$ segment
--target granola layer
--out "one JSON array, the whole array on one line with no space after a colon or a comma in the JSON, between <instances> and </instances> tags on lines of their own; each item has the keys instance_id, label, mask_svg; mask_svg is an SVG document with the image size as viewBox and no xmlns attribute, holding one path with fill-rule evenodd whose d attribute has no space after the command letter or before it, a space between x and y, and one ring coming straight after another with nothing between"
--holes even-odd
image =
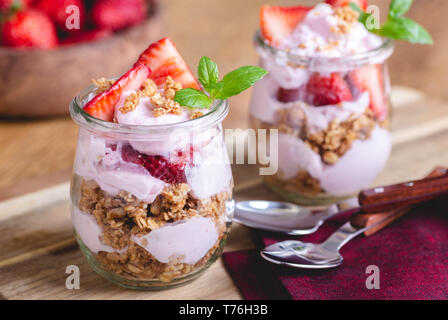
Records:
<instances>
[{"instance_id":1,"label":"granola layer","mask_svg":"<svg viewBox=\"0 0 448 320\"><path fill-rule=\"evenodd\" d=\"M368 109L361 115L352 114L347 120L341 122L336 118L331 121L327 129L316 132L312 132L308 129L306 116L299 106L293 106L288 108L280 109L276 112L275 116L274 123L269 123L261 121L251 116L251 126L255 128L270 129L278 129L279 133L295 136L300 139L311 149L320 155L322 161L327 164L332 165L336 163L351 147L356 140L368 140L377 123L372 111Z\"/></svg>"},{"instance_id":2,"label":"granola layer","mask_svg":"<svg viewBox=\"0 0 448 320\"><path fill-rule=\"evenodd\" d=\"M199 200L192 197L190 193L190 187L185 183L167 186L153 203L147 203L139 200L128 192L122 191L116 196L112 196L103 191L96 182L83 180L81 184L81 190L79 208L82 212L93 215L97 223L102 230L100 237L101 242L118 251L114 252L99 251L95 257L101 262L104 268L126 278L152 280L170 281L178 276L187 274L205 265L216 250L227 233L227 224L225 220L226 210L226 201L232 198L231 192L226 191L204 200ZM211 218L219 236L215 243L201 259L194 264L182 263L182 257L174 257L167 263L160 262L144 248L132 240L133 235L140 238L162 227L168 223L195 218L196 217Z\"/></svg>"}]
</instances>

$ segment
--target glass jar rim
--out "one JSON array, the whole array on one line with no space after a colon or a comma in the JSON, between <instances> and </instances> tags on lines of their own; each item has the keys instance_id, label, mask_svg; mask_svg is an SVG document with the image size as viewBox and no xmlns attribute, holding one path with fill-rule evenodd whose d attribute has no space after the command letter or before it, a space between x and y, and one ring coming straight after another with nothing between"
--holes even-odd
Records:
<instances>
[{"instance_id":1,"label":"glass jar rim","mask_svg":"<svg viewBox=\"0 0 448 320\"><path fill-rule=\"evenodd\" d=\"M261 33L261 29L255 32L254 39L255 45L273 56L285 59L287 60L289 65L300 67L326 66L327 68L337 67L343 64L363 65L368 64L372 64L372 60L376 60L385 61L393 53L394 47L394 43L393 39L381 37L382 41L381 45L375 48L365 52L342 56L341 57L307 56L291 53L281 49L276 48L269 44L264 38Z\"/></svg>"},{"instance_id":2,"label":"glass jar rim","mask_svg":"<svg viewBox=\"0 0 448 320\"><path fill-rule=\"evenodd\" d=\"M70 104L70 114L73 120L80 126L89 130L97 132L110 133L120 135L149 135L153 136L160 135L166 135L176 130L186 130L191 131L193 127L195 131L197 131L216 125L222 122L229 112L229 105L228 100L215 100L212 104L209 112L200 117L175 123L156 125L137 125L121 124L102 120L91 115L84 111L83 107L89 101L86 101L87 96L97 88L93 85L90 85L73 98Z\"/></svg>"}]
</instances>

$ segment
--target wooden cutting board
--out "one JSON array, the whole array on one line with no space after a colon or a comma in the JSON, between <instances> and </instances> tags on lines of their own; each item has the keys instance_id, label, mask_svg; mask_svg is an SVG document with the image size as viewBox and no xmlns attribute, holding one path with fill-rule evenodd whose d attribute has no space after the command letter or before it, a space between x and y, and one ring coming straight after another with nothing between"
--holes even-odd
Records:
<instances>
[{"instance_id":1,"label":"wooden cutting board","mask_svg":"<svg viewBox=\"0 0 448 320\"><path fill-rule=\"evenodd\" d=\"M90 270L76 243L72 229L69 211L69 170L49 176L24 182L0 190L0 299L241 299L241 296L224 268L223 263L219 260L197 280L184 286L163 291L146 292L129 290L113 285ZM378 180L376 184L388 184L421 177L437 165L448 165L448 104L426 97L417 91L401 87L393 87L393 116L392 120L394 148L391 158L385 170ZM234 165L233 170L235 181L235 199L278 199L260 184L257 167L250 165ZM235 224L225 251L253 248L249 230L245 227ZM65 284L67 275L65 271L68 265L77 265L80 269L80 290L67 290Z\"/></svg>"}]
</instances>

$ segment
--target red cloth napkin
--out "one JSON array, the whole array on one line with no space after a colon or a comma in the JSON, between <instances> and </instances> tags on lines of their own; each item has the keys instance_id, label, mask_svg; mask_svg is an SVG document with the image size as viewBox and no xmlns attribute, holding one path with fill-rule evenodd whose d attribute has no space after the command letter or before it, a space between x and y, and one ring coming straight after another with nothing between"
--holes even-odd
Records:
<instances>
[{"instance_id":1,"label":"red cloth napkin","mask_svg":"<svg viewBox=\"0 0 448 320\"><path fill-rule=\"evenodd\" d=\"M370 237L359 236L344 246L340 251L345 260L339 268L325 270L304 270L275 265L264 261L259 255L259 250L228 252L223 255L225 266L244 297L248 299L326 299L330 300L349 299L448 299L448 207L445 200L426 204L415 209L400 220ZM282 236L276 234L254 231L253 235L258 248L277 241L294 238L302 241L319 243L325 239L349 218L340 216L327 222L314 234L300 237ZM380 289L367 289L366 284L366 268L370 265L377 265L380 271Z\"/></svg>"}]
</instances>

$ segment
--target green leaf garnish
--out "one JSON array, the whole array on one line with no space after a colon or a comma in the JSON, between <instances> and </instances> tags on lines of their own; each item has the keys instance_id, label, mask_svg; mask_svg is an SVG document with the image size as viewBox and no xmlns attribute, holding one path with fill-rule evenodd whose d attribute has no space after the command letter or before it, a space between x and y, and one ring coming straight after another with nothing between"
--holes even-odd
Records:
<instances>
[{"instance_id":1,"label":"green leaf garnish","mask_svg":"<svg viewBox=\"0 0 448 320\"><path fill-rule=\"evenodd\" d=\"M237 95L243 91L249 88L266 75L267 71L259 67L253 66L245 66L237 69L225 75L221 82L223 83L223 87L219 92L216 97L220 99L226 99L232 96Z\"/></svg>"},{"instance_id":2,"label":"green leaf garnish","mask_svg":"<svg viewBox=\"0 0 448 320\"><path fill-rule=\"evenodd\" d=\"M178 91L175 96L174 101L178 102L181 106L192 108L208 108L216 98L224 100L236 95L249 88L266 75L267 71L259 67L253 66L245 66L232 71L225 75L221 81L218 81L219 73L217 65L209 57L202 57L198 66L198 78L208 95L201 91L190 88L183 89Z\"/></svg>"},{"instance_id":3,"label":"green leaf garnish","mask_svg":"<svg viewBox=\"0 0 448 320\"><path fill-rule=\"evenodd\" d=\"M381 28L378 32L379 35L396 39L408 41L411 43L428 44L432 44L433 42L431 37L427 30L422 27L417 23L411 19L404 17L395 17L389 19Z\"/></svg>"},{"instance_id":4,"label":"green leaf garnish","mask_svg":"<svg viewBox=\"0 0 448 320\"><path fill-rule=\"evenodd\" d=\"M206 108L211 105L211 101L210 97L203 92L192 88L186 88L181 90L177 91L175 96L174 101L178 102L182 106L186 106L192 108Z\"/></svg>"},{"instance_id":5,"label":"green leaf garnish","mask_svg":"<svg viewBox=\"0 0 448 320\"><path fill-rule=\"evenodd\" d=\"M413 2L413 0L394 0L396 1L392 1L389 10L389 16L394 16L398 17L404 15L410 8Z\"/></svg>"},{"instance_id":6,"label":"green leaf garnish","mask_svg":"<svg viewBox=\"0 0 448 320\"><path fill-rule=\"evenodd\" d=\"M414 0L392 0L389 10L387 21L378 29L369 27L370 21L368 20L375 19L373 15L365 12L356 4L352 2L350 3L350 7L359 13L359 21L365 26L367 30L380 36L394 39L407 41L411 43L426 44L433 44L433 40L427 30L416 22L409 18L403 17L404 14L408 11Z\"/></svg>"},{"instance_id":7,"label":"green leaf garnish","mask_svg":"<svg viewBox=\"0 0 448 320\"><path fill-rule=\"evenodd\" d=\"M218 81L219 74L217 65L209 58L205 56L203 56L200 60L198 67L198 77L200 82L205 86L215 83Z\"/></svg>"}]
</instances>

